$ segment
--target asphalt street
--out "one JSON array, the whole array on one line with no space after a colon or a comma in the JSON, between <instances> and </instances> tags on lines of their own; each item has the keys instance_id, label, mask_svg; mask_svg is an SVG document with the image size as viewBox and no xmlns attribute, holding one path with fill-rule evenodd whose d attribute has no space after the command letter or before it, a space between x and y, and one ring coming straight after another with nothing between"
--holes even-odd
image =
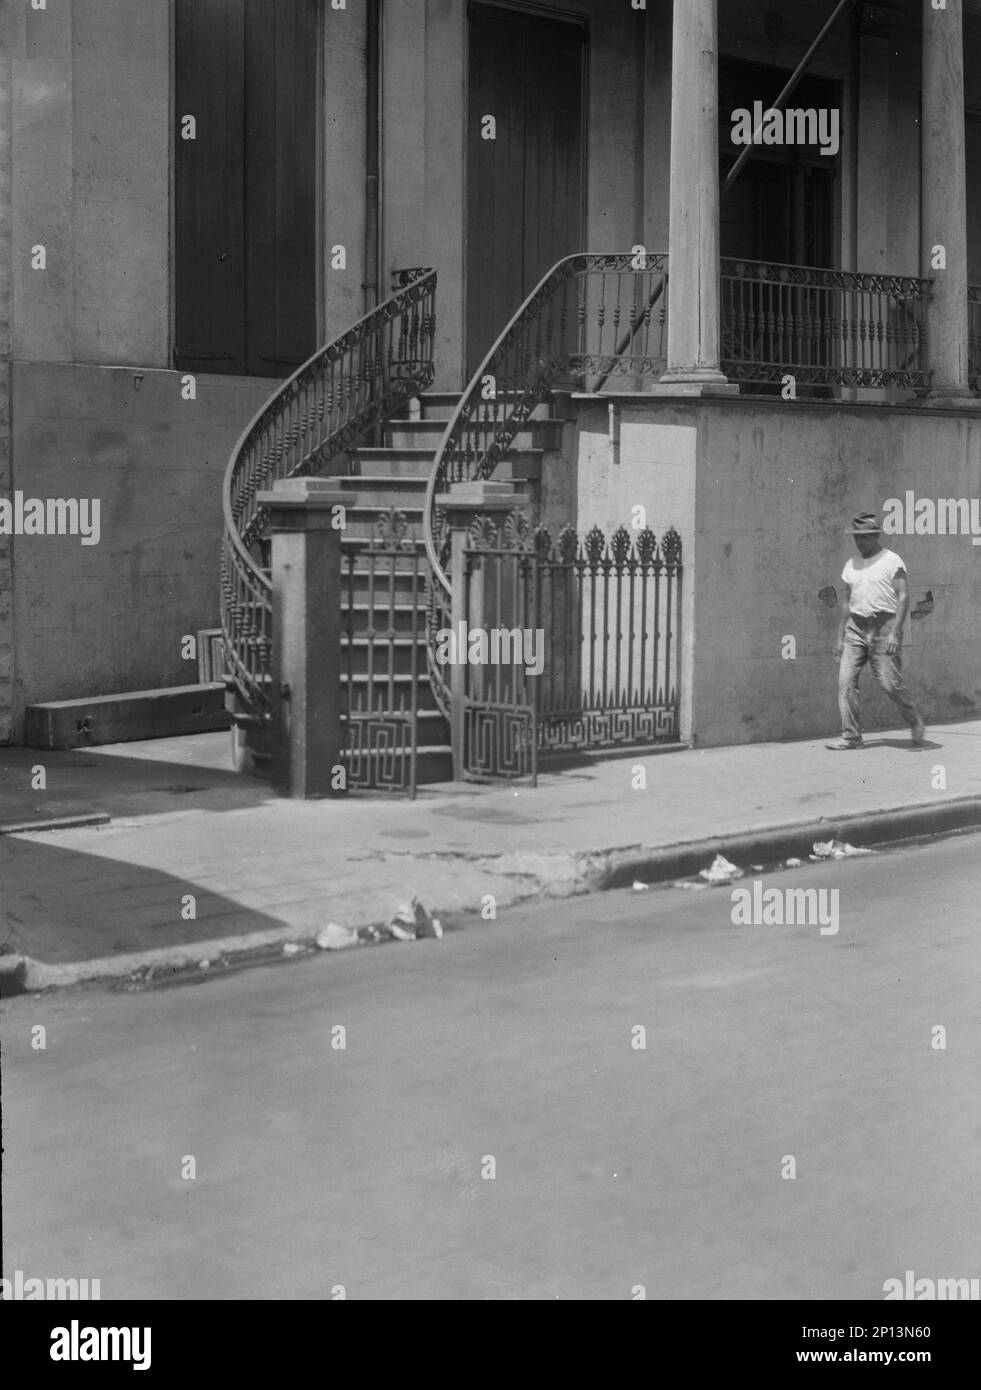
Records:
<instances>
[{"instance_id":1,"label":"asphalt street","mask_svg":"<svg viewBox=\"0 0 981 1390\"><path fill-rule=\"evenodd\" d=\"M766 875L765 888L838 890L836 934L814 925L733 924L732 889L630 891L536 904L419 944L372 947L146 993L83 992L13 999L3 1005L4 1275L101 1278L103 1298L189 1299L374 1299L632 1299L848 1299L881 1300L889 1278L981 1275L981 1107L979 1103L981 839L969 835L928 846Z\"/></svg>"}]
</instances>

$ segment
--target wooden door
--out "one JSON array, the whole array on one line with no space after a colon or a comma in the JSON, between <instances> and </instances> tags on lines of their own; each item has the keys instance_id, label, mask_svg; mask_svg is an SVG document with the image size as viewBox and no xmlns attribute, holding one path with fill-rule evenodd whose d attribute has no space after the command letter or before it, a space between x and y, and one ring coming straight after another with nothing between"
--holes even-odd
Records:
<instances>
[{"instance_id":1,"label":"wooden door","mask_svg":"<svg viewBox=\"0 0 981 1390\"><path fill-rule=\"evenodd\" d=\"M467 307L467 375L471 376L506 323L548 269L562 257L583 250L584 210L583 127L586 30L582 24L493 5L472 4L469 13L469 91L466 277ZM485 117L496 120L496 139L485 139Z\"/></svg>"}]
</instances>

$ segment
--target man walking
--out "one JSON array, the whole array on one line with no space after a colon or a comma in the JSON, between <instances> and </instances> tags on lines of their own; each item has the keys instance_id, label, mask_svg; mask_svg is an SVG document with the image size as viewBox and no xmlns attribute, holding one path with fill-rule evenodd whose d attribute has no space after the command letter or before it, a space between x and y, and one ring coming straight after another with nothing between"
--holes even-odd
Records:
<instances>
[{"instance_id":1,"label":"man walking","mask_svg":"<svg viewBox=\"0 0 981 1390\"><path fill-rule=\"evenodd\" d=\"M876 514L866 511L856 516L846 533L853 535L860 559L848 559L842 573L845 589L834 653L839 663L839 703L842 737L826 746L835 751L853 750L864 746L859 713L859 677L864 666L870 662L877 683L899 709L911 732L914 745L924 742L925 726L902 678L900 654L903 630L909 607L908 576L900 556L880 544L881 529Z\"/></svg>"}]
</instances>

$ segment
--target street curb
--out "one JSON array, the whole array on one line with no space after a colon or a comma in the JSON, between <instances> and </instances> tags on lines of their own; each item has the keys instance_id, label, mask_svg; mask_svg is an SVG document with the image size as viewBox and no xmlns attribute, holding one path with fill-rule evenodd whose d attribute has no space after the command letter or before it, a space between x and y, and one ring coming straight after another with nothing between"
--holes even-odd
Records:
<instances>
[{"instance_id":1,"label":"street curb","mask_svg":"<svg viewBox=\"0 0 981 1390\"><path fill-rule=\"evenodd\" d=\"M695 875L720 853L743 868L754 862L770 864L796 856L806 861L815 841L839 839L863 848L981 826L981 794L912 806L815 819L702 838L659 847L639 845L600 852L517 854L473 857L473 863L493 871L494 862L511 860L516 866L534 861L539 868L558 871L541 877L538 892L547 896L575 896L623 888L641 880L647 886ZM316 932L287 926L269 930L65 964L46 964L23 955L0 955L0 997L132 977L142 971L178 972L201 971L201 962L238 964L290 942L305 950L316 950ZM528 878L527 867L511 869L510 876ZM527 904L529 894L518 893L514 905ZM429 904L430 910L440 912L439 904Z\"/></svg>"},{"instance_id":2,"label":"street curb","mask_svg":"<svg viewBox=\"0 0 981 1390\"><path fill-rule=\"evenodd\" d=\"M946 801L811 820L695 840L664 847L638 847L609 853L607 866L589 885L586 891L605 891L629 886L636 881L652 883L694 875L720 853L742 867L750 863L770 863L792 857L807 859L815 841L840 840L864 847L981 826L981 794Z\"/></svg>"}]
</instances>

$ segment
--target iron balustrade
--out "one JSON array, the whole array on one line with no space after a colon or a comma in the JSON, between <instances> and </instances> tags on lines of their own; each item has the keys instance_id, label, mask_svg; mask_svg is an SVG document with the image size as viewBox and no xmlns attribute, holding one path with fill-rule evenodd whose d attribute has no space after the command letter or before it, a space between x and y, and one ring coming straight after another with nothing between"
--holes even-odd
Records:
<instances>
[{"instance_id":1,"label":"iron balustrade","mask_svg":"<svg viewBox=\"0 0 981 1390\"><path fill-rule=\"evenodd\" d=\"M239 709L232 717L241 725L264 726L271 721L272 585L263 549L267 514L255 499L279 479L325 472L335 460L343 458L378 423L428 387L433 379L436 272L428 271L418 276L305 363L284 383L248 425L232 452L223 481L224 534L221 561L221 607L227 683L236 691Z\"/></svg>"},{"instance_id":2,"label":"iron balustrade","mask_svg":"<svg viewBox=\"0 0 981 1390\"><path fill-rule=\"evenodd\" d=\"M975 392L981 391L981 286L971 285L968 290L969 334L969 386Z\"/></svg>"},{"instance_id":3,"label":"iron balustrade","mask_svg":"<svg viewBox=\"0 0 981 1390\"><path fill-rule=\"evenodd\" d=\"M578 254L563 259L550 270L510 320L477 369L447 425L436 455L424 506L425 544L430 567L428 664L431 683L440 709L450 717L450 696L443 672L434 658L435 633L450 622L450 588L447 575L450 541L444 518L435 501L451 484L489 479L507 455L512 442L540 404L556 389L596 390L614 374L624 382L658 379L666 368L667 258L664 254Z\"/></svg>"},{"instance_id":4,"label":"iron balustrade","mask_svg":"<svg viewBox=\"0 0 981 1390\"><path fill-rule=\"evenodd\" d=\"M926 359L925 309L933 281L918 278L842 271L723 258L721 265L722 370L731 381L773 386L790 374L799 385L831 387L885 387L927 391L932 378Z\"/></svg>"}]
</instances>

